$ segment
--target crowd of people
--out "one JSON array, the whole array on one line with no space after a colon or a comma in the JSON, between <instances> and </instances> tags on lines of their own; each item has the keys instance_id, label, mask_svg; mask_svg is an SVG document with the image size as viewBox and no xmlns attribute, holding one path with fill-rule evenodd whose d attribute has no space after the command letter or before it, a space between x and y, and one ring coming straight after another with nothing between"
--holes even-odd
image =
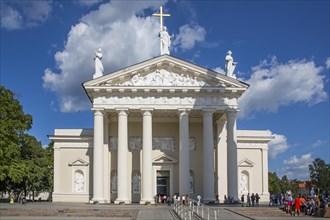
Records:
<instances>
[{"instance_id":1,"label":"crowd of people","mask_svg":"<svg viewBox=\"0 0 330 220\"><path fill-rule=\"evenodd\" d=\"M260 197L258 193L254 194L253 192L250 196L250 193L248 193L246 197L247 197L246 200L246 206L249 207L259 207L259 203ZM241 197L241 202L243 208L245 205L245 196L243 193Z\"/></svg>"},{"instance_id":2,"label":"crowd of people","mask_svg":"<svg viewBox=\"0 0 330 220\"><path fill-rule=\"evenodd\" d=\"M201 198L202 198L199 194L196 198L198 199L196 200L192 199L187 195L181 195L181 196L177 193L172 197L168 195L162 194L155 195L154 198L155 205L161 205L166 204L169 206L178 202L180 203L180 202L184 205L192 205L193 203L196 205L200 206L202 203Z\"/></svg>"},{"instance_id":3,"label":"crowd of people","mask_svg":"<svg viewBox=\"0 0 330 220\"><path fill-rule=\"evenodd\" d=\"M280 206L284 209L283 210L290 214L294 216L307 215L319 215L321 211L325 209L328 202L330 202L328 195L325 194L316 196L316 195L312 193L307 196L299 194L298 194L294 196L291 191L288 191L284 194L279 194L275 195L275 194L270 195L269 207L270 206Z\"/></svg>"},{"instance_id":4,"label":"crowd of people","mask_svg":"<svg viewBox=\"0 0 330 220\"><path fill-rule=\"evenodd\" d=\"M162 194L158 194L160 195L155 195L154 200L155 204L167 204L169 207L172 203L181 202L182 202L183 205L187 205L189 204L189 200L188 195L181 195L176 194L172 197L168 195Z\"/></svg>"}]
</instances>

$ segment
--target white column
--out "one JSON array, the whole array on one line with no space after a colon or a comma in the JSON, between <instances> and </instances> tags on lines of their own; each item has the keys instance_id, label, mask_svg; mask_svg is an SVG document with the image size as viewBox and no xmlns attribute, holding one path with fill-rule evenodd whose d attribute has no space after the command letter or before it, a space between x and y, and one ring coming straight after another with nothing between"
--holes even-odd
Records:
<instances>
[{"instance_id":1,"label":"white column","mask_svg":"<svg viewBox=\"0 0 330 220\"><path fill-rule=\"evenodd\" d=\"M103 112L100 110L94 110L94 136L93 157L93 195L92 202L95 203L104 203L104 190L103 185L104 187L103 180L103 165L104 167L103 160L103 141L104 141L103 137L104 133L103 126Z\"/></svg>"},{"instance_id":2,"label":"white column","mask_svg":"<svg viewBox=\"0 0 330 220\"><path fill-rule=\"evenodd\" d=\"M237 154L237 147L236 126L236 116L237 110L230 110L226 112L227 118L227 146L228 174L228 196L234 198L234 200L238 200L238 175Z\"/></svg>"},{"instance_id":3,"label":"white column","mask_svg":"<svg viewBox=\"0 0 330 220\"><path fill-rule=\"evenodd\" d=\"M263 190L262 194L265 195L269 195L268 188L268 149L264 149L263 147L262 152L262 169L263 177L262 175L263 182L263 186L262 190Z\"/></svg>"},{"instance_id":4,"label":"white column","mask_svg":"<svg viewBox=\"0 0 330 220\"><path fill-rule=\"evenodd\" d=\"M119 110L118 115L118 146L117 167L118 180L117 187L118 196L115 202L115 204L126 203L124 204L130 203L128 195L128 185L131 181L128 178L128 164L127 166L128 160L128 116L126 110Z\"/></svg>"},{"instance_id":5,"label":"white column","mask_svg":"<svg viewBox=\"0 0 330 220\"><path fill-rule=\"evenodd\" d=\"M153 173L152 166L152 115L150 110L144 110L143 113L143 139L142 160L142 192L140 204L144 204L147 202L154 203L152 189L152 171Z\"/></svg>"},{"instance_id":6,"label":"white column","mask_svg":"<svg viewBox=\"0 0 330 220\"><path fill-rule=\"evenodd\" d=\"M179 121L179 194L182 195L188 195L190 192L190 182L189 178L190 174L190 160L189 153L190 155L189 144L189 120L188 113L186 110L182 110L181 112L180 110Z\"/></svg>"},{"instance_id":7,"label":"white column","mask_svg":"<svg viewBox=\"0 0 330 220\"><path fill-rule=\"evenodd\" d=\"M213 118L213 111L209 110L203 112L203 158L204 186L203 184L204 192L204 196L203 198L204 202L212 202L215 200L214 197L214 147L213 141L214 143L213 136L213 122L212 124Z\"/></svg>"},{"instance_id":8,"label":"white column","mask_svg":"<svg viewBox=\"0 0 330 220\"><path fill-rule=\"evenodd\" d=\"M218 139L217 148L218 170L218 186L217 184L218 189L219 199L223 201L225 194L227 197L228 193L227 184L228 179L227 174L227 141L225 125L226 125L226 120L225 118L221 118L216 122L217 124L217 135Z\"/></svg>"}]
</instances>

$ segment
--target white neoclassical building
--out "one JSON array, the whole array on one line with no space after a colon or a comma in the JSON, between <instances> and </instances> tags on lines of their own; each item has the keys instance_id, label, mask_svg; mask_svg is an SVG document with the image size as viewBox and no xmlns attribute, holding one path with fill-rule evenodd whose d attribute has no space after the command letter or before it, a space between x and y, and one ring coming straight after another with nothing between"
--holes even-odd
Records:
<instances>
[{"instance_id":1,"label":"white neoclassical building","mask_svg":"<svg viewBox=\"0 0 330 220\"><path fill-rule=\"evenodd\" d=\"M243 194L258 193L263 201L268 201L268 143L272 138L269 131L236 130L236 116L239 109L236 101L248 88L248 84L230 77L166 54L154 58L93 79L82 84L91 103L94 114L94 129L56 129L50 139L54 141L54 184L53 201L113 203L153 203L155 194L163 194L172 196L176 193L196 197L199 193L204 201L214 201L216 194L223 201L224 195L237 199Z\"/></svg>"}]
</instances>

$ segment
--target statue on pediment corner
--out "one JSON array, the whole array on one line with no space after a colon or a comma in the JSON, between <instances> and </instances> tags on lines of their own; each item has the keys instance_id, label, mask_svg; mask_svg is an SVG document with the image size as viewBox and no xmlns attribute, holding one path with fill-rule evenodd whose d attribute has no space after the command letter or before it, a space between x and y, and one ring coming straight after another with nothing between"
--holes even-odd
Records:
<instances>
[{"instance_id":1,"label":"statue on pediment corner","mask_svg":"<svg viewBox=\"0 0 330 220\"><path fill-rule=\"evenodd\" d=\"M103 76L104 69L101 59L102 61L103 56L101 48L99 48L96 52L95 50L95 55L94 59L95 63L95 73L93 77L94 79L98 77Z\"/></svg>"},{"instance_id":2,"label":"statue on pediment corner","mask_svg":"<svg viewBox=\"0 0 330 220\"><path fill-rule=\"evenodd\" d=\"M234 73L235 68L238 63L236 61L235 63L232 56L232 52L229 50L227 53L226 57L225 58L225 66L226 76L231 77L235 77L233 73Z\"/></svg>"}]
</instances>

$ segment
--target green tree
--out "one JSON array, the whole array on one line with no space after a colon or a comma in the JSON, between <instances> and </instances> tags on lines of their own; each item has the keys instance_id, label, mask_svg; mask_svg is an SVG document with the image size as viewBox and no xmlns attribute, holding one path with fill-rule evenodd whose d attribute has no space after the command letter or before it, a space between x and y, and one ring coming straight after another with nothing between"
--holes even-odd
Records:
<instances>
[{"instance_id":1,"label":"green tree","mask_svg":"<svg viewBox=\"0 0 330 220\"><path fill-rule=\"evenodd\" d=\"M330 193L330 164L326 164L325 161L319 158L316 158L311 165L309 165L310 176L312 183L312 184L316 184L317 188L321 190L321 192L326 191L324 192Z\"/></svg>"},{"instance_id":2,"label":"green tree","mask_svg":"<svg viewBox=\"0 0 330 220\"><path fill-rule=\"evenodd\" d=\"M289 189L290 189L293 195L297 195L298 193L299 187L299 183L300 183L302 182L296 179L292 179L294 180L290 180L289 184L287 185L289 185Z\"/></svg>"},{"instance_id":3,"label":"green tree","mask_svg":"<svg viewBox=\"0 0 330 220\"><path fill-rule=\"evenodd\" d=\"M49 191L50 187L49 177L51 174L50 170L52 169L50 166L52 161L49 160L46 149L42 148L41 144L35 137L25 134L22 143L21 151L23 160L28 168L28 174L26 175L23 187L25 192L32 191L34 196L35 192L45 191Z\"/></svg>"},{"instance_id":4,"label":"green tree","mask_svg":"<svg viewBox=\"0 0 330 220\"><path fill-rule=\"evenodd\" d=\"M19 102L15 97L13 92L0 85L0 159L0 191L8 191L13 188L18 184L22 183L26 175L27 171L27 167L25 163L21 159L21 149L20 149L22 137L24 136L24 132L30 129L32 125L32 116L23 112L23 109Z\"/></svg>"},{"instance_id":5,"label":"green tree","mask_svg":"<svg viewBox=\"0 0 330 220\"><path fill-rule=\"evenodd\" d=\"M287 176L285 175L281 178L280 182L281 192L284 193L290 189L290 187L289 182L290 182Z\"/></svg>"},{"instance_id":6,"label":"green tree","mask_svg":"<svg viewBox=\"0 0 330 220\"><path fill-rule=\"evenodd\" d=\"M52 142L45 150L39 141L34 137L26 133L32 127L32 116L23 112L23 109L19 102L15 97L14 93L0 85L0 169L0 192L8 192L12 191L16 192L24 190L25 194L29 191L35 192L46 191L51 192L53 182L52 178L53 174L53 159Z\"/></svg>"},{"instance_id":7,"label":"green tree","mask_svg":"<svg viewBox=\"0 0 330 220\"><path fill-rule=\"evenodd\" d=\"M281 193L281 185L280 180L277 176L276 172L269 172L268 175L269 186L269 190L270 194L276 194Z\"/></svg>"},{"instance_id":8,"label":"green tree","mask_svg":"<svg viewBox=\"0 0 330 220\"><path fill-rule=\"evenodd\" d=\"M48 161L48 170L49 172L47 178L47 187L48 185L47 191L51 193L52 191L53 193L53 177L54 177L53 173L54 155L54 142L52 141L47 145L49 146L45 148L47 161Z\"/></svg>"}]
</instances>

